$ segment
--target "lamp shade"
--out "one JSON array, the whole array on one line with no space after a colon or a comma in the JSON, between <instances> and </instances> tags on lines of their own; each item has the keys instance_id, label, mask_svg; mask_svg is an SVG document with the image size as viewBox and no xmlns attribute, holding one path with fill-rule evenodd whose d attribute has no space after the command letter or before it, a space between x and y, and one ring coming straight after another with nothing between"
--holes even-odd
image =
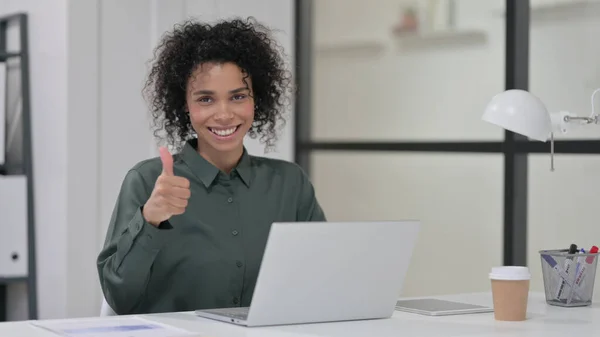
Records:
<instances>
[{"instance_id":1,"label":"lamp shade","mask_svg":"<svg viewBox=\"0 0 600 337\"><path fill-rule=\"evenodd\" d=\"M516 89L511 89L495 95L488 104L482 118L485 121L501 127L507 130L523 135L532 139L545 142L552 131L552 126L550 114L541 100L527 91Z\"/></svg>"}]
</instances>

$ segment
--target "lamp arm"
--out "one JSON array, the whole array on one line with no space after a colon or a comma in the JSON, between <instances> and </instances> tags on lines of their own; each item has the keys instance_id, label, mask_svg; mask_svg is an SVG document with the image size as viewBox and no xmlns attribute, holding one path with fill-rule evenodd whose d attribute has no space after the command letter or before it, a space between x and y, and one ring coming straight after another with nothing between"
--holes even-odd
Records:
<instances>
[{"instance_id":1,"label":"lamp arm","mask_svg":"<svg viewBox=\"0 0 600 337\"><path fill-rule=\"evenodd\" d=\"M591 103L592 111L590 117L591 118L593 118L597 120L598 117L595 112L595 96L600 90L600 88L598 88L592 93L591 98Z\"/></svg>"},{"instance_id":2,"label":"lamp arm","mask_svg":"<svg viewBox=\"0 0 600 337\"><path fill-rule=\"evenodd\" d=\"M598 121L598 116L590 117L569 116L564 116L564 121L568 123L568 122L575 121L581 121L583 125L584 124L597 124L599 120Z\"/></svg>"},{"instance_id":3,"label":"lamp arm","mask_svg":"<svg viewBox=\"0 0 600 337\"><path fill-rule=\"evenodd\" d=\"M569 116L568 116L563 116L564 120L566 123L579 121L581 125L582 124L598 124L599 121L598 116L590 117Z\"/></svg>"},{"instance_id":4,"label":"lamp arm","mask_svg":"<svg viewBox=\"0 0 600 337\"><path fill-rule=\"evenodd\" d=\"M551 117L552 131L550 134L551 160L551 171L554 171L554 133L566 133L568 129L571 122L580 122L580 124L600 124L600 116L596 114L595 107L595 95L600 91L600 87L592 93L591 98L591 105L592 111L589 117L581 117L565 111L555 113L551 113Z\"/></svg>"},{"instance_id":5,"label":"lamp arm","mask_svg":"<svg viewBox=\"0 0 600 337\"><path fill-rule=\"evenodd\" d=\"M598 116L590 117L580 117L571 113L567 111L559 111L561 112L550 113L552 130L550 133L550 171L555 171L554 160L554 149L555 134L566 134L571 127L573 126L573 122L578 121L582 121L582 124L589 124L598 122Z\"/></svg>"},{"instance_id":6,"label":"lamp arm","mask_svg":"<svg viewBox=\"0 0 600 337\"><path fill-rule=\"evenodd\" d=\"M591 98L591 113L589 117L581 117L567 112L559 113L557 116L556 113L553 117L553 124L555 127L561 125L565 123L574 122L580 122L580 124L600 124L600 115L596 114L595 107L595 97L598 92L600 92L600 87L592 93ZM560 120L554 118L558 117L560 115Z\"/></svg>"}]
</instances>

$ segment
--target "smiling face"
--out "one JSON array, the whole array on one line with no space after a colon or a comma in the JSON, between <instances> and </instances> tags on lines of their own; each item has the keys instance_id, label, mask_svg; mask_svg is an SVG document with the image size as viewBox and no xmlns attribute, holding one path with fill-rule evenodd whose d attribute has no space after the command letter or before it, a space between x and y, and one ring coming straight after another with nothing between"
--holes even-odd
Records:
<instances>
[{"instance_id":1,"label":"smiling face","mask_svg":"<svg viewBox=\"0 0 600 337\"><path fill-rule=\"evenodd\" d=\"M186 102L190 117L191 123L198 136L199 151L214 155L242 155L244 137L252 125L254 117L254 101L252 97L252 87L250 78L236 65L232 63L219 64L215 63L208 63L200 66L195 70L188 82Z\"/></svg>"}]
</instances>

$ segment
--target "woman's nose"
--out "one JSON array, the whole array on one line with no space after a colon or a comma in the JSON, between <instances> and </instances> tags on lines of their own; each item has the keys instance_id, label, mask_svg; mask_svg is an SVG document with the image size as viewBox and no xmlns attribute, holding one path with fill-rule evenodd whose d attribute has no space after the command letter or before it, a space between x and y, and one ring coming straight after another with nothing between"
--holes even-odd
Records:
<instances>
[{"instance_id":1,"label":"woman's nose","mask_svg":"<svg viewBox=\"0 0 600 337\"><path fill-rule=\"evenodd\" d=\"M227 103L221 103L218 108L218 110L215 116L216 121L217 120L223 120L232 119L234 115Z\"/></svg>"}]
</instances>

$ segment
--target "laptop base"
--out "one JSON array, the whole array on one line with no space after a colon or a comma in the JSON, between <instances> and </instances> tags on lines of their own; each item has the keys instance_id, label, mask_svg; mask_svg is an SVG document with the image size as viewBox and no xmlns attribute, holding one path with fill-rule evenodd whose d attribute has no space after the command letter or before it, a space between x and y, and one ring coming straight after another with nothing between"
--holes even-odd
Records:
<instances>
[{"instance_id":1,"label":"laptop base","mask_svg":"<svg viewBox=\"0 0 600 337\"><path fill-rule=\"evenodd\" d=\"M231 323L244 326L247 326L247 320L249 309L248 307L236 307L232 308L209 309L201 310L196 310L195 314L200 317Z\"/></svg>"}]
</instances>

